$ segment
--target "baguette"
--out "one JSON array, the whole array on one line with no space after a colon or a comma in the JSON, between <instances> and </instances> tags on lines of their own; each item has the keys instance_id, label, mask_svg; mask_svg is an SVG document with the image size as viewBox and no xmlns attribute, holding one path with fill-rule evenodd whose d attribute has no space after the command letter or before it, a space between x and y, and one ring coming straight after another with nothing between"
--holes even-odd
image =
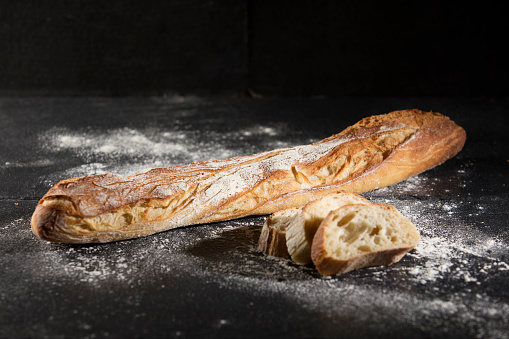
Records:
<instances>
[{"instance_id":1,"label":"baguette","mask_svg":"<svg viewBox=\"0 0 509 339\"><path fill-rule=\"evenodd\" d=\"M288 225L302 210L298 207L284 209L286 210L277 211L268 217L263 225L258 243L258 249L262 252L269 255L278 257L289 258L290 256L287 248L286 237L286 229Z\"/></svg>"},{"instance_id":2,"label":"baguette","mask_svg":"<svg viewBox=\"0 0 509 339\"><path fill-rule=\"evenodd\" d=\"M286 229L286 244L288 252L294 262L305 265L312 263L311 254L311 248L314 236L316 231L324 219L326 218L330 211L337 209L345 205L352 204L371 204L368 200L357 194L342 192L327 195L306 204L297 216L290 221Z\"/></svg>"},{"instance_id":3,"label":"baguette","mask_svg":"<svg viewBox=\"0 0 509 339\"><path fill-rule=\"evenodd\" d=\"M31 220L32 231L41 239L55 242L78 243L108 242L139 237L178 227L225 220L253 215L265 215L283 209L301 206L326 194L340 190L360 193L391 185L440 164L457 154L463 147L466 135L463 129L441 114L416 110L404 110L366 118L340 133L313 144L217 161L210 161L157 169L127 177L111 174L88 176L63 180L50 189L38 203Z\"/></svg>"},{"instance_id":4,"label":"baguette","mask_svg":"<svg viewBox=\"0 0 509 339\"><path fill-rule=\"evenodd\" d=\"M313 240L311 257L316 268L322 275L329 276L348 272L356 269L373 266L389 265L398 261L410 250L416 246L421 236L413 224L392 206L381 204L364 205L360 204L344 206L331 212L320 225Z\"/></svg>"}]
</instances>

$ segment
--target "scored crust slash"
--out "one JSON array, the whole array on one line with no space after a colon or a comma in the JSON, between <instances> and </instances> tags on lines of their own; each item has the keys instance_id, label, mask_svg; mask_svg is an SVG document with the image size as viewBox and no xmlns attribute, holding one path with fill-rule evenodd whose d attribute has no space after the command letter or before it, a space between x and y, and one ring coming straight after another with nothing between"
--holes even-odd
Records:
<instances>
[{"instance_id":1,"label":"scored crust slash","mask_svg":"<svg viewBox=\"0 0 509 339\"><path fill-rule=\"evenodd\" d=\"M178 227L225 220L254 215L264 215L288 208L298 207L327 194L340 191L360 193L392 185L442 163L457 154L465 144L466 134L462 128L441 114L413 109L398 111L366 118L341 132L316 143L223 160L206 161L171 167L154 169L147 172L127 177L111 174L106 174L67 179L58 183L44 195L34 211L31 222L33 232L42 239L55 242L78 243L108 242L140 237Z\"/></svg>"}]
</instances>

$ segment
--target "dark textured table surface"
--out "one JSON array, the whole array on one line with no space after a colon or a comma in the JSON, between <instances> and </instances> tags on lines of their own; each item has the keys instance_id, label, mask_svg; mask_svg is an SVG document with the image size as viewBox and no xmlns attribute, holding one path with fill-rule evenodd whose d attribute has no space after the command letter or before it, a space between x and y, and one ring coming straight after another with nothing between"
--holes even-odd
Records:
<instances>
[{"instance_id":1,"label":"dark textured table surface","mask_svg":"<svg viewBox=\"0 0 509 339\"><path fill-rule=\"evenodd\" d=\"M0 337L293 337L356 337L425 338L509 337L509 231L508 226L509 102L504 99L365 98L342 99L139 97L135 98L0 98ZM255 248L264 216L177 229L138 239L108 244L80 246L48 243L35 238L30 229L30 217L38 201L57 181L71 177L109 172L126 175L153 168L252 153L313 142L335 134L364 117L409 107L437 111L449 116L467 130L467 142L462 152L444 164L394 186L363 194L372 201L393 204L415 224L422 236L419 245L393 266L364 269L329 278L322 278L311 266L303 267L287 260L266 257Z\"/></svg>"}]
</instances>

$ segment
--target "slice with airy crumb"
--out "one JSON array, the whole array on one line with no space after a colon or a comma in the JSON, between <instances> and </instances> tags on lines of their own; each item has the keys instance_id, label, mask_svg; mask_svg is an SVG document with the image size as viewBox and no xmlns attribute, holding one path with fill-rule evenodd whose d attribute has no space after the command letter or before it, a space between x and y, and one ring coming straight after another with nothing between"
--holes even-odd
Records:
<instances>
[{"instance_id":1,"label":"slice with airy crumb","mask_svg":"<svg viewBox=\"0 0 509 339\"><path fill-rule=\"evenodd\" d=\"M311 247L315 233L320 224L329 213L331 211L348 204L371 204L368 200L357 194L345 192L337 192L339 193L330 194L308 203L303 207L301 212L290 222L286 230L286 243L289 254L294 262L301 264L308 264L312 262L311 257Z\"/></svg>"},{"instance_id":2,"label":"slice with airy crumb","mask_svg":"<svg viewBox=\"0 0 509 339\"><path fill-rule=\"evenodd\" d=\"M398 261L409 251L417 245L420 236L414 225L397 210L393 206L382 204L374 204L368 205L357 204L344 206L329 213L320 225L313 240L311 257L315 266L320 273L327 276L348 272L360 268L374 266L389 265Z\"/></svg>"},{"instance_id":3,"label":"slice with airy crumb","mask_svg":"<svg viewBox=\"0 0 509 339\"><path fill-rule=\"evenodd\" d=\"M275 212L267 218L262 228L262 229L258 244L258 249L264 253L272 256L288 258L289 256L286 243L286 230L287 226L294 217L300 213L301 209L297 207Z\"/></svg>"}]
</instances>

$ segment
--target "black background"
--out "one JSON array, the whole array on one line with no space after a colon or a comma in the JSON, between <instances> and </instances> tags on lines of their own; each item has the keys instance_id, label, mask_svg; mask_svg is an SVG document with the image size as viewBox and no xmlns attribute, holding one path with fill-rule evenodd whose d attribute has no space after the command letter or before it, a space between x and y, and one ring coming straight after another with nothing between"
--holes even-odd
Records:
<instances>
[{"instance_id":1,"label":"black background","mask_svg":"<svg viewBox=\"0 0 509 339\"><path fill-rule=\"evenodd\" d=\"M3 1L0 6L0 95L127 95L146 94L251 95L274 96L506 96L508 92L506 55L507 23L501 4L455 2L367 1L264 1L258 0L118 1L55 1Z\"/></svg>"}]
</instances>

